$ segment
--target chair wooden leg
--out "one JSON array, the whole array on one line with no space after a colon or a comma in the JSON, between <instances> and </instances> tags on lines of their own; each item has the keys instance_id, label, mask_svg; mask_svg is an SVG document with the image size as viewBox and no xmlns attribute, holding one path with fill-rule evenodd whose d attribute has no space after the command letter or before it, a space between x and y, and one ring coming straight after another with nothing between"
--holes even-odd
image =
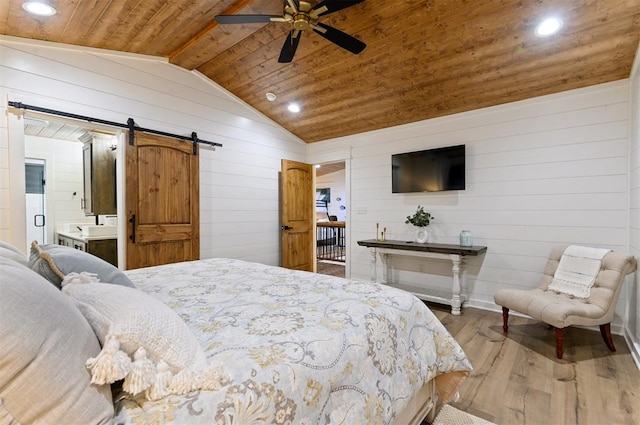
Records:
<instances>
[{"instance_id":1,"label":"chair wooden leg","mask_svg":"<svg viewBox=\"0 0 640 425\"><path fill-rule=\"evenodd\" d=\"M606 323L608 324L600 325L600 331L603 339L606 345L609 349L610 351L615 352L616 350L613 341L610 329L610 323Z\"/></svg>"},{"instance_id":2,"label":"chair wooden leg","mask_svg":"<svg viewBox=\"0 0 640 425\"><path fill-rule=\"evenodd\" d=\"M503 330L506 334L508 331L508 323L509 309L505 307L502 307L503 321Z\"/></svg>"},{"instance_id":3,"label":"chair wooden leg","mask_svg":"<svg viewBox=\"0 0 640 425\"><path fill-rule=\"evenodd\" d=\"M556 338L556 354L558 359L562 359L563 355L564 330L564 328L557 328L556 326L555 330Z\"/></svg>"}]
</instances>

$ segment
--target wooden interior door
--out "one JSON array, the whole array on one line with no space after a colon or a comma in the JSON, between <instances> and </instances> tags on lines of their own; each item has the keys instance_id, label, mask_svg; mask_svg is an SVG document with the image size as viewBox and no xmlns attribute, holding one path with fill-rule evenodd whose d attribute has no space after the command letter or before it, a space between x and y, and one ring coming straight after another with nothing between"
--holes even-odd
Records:
<instances>
[{"instance_id":1,"label":"wooden interior door","mask_svg":"<svg viewBox=\"0 0 640 425\"><path fill-rule=\"evenodd\" d=\"M281 203L280 207L281 215L281 261L283 267L299 270L314 271L316 267L315 254L315 248L314 225L315 219L314 177L312 165L283 159L281 163Z\"/></svg>"},{"instance_id":2,"label":"wooden interior door","mask_svg":"<svg viewBox=\"0 0 640 425\"><path fill-rule=\"evenodd\" d=\"M134 145L127 144L126 153L126 186L127 236L126 268L129 269L199 259L199 164L197 152L192 143L165 137L136 132Z\"/></svg>"}]
</instances>

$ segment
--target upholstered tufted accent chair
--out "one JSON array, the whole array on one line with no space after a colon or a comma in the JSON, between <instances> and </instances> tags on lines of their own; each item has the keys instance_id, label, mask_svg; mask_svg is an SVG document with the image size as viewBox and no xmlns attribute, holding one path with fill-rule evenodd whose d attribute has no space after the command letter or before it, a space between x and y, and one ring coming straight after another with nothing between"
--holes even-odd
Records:
<instances>
[{"instance_id":1,"label":"upholstered tufted accent chair","mask_svg":"<svg viewBox=\"0 0 640 425\"><path fill-rule=\"evenodd\" d=\"M564 329L569 326L575 325L582 326L599 326L604 342L611 351L616 351L610 332L610 323L613 317L616 304L622 284L626 275L636 270L636 258L630 255L612 251L606 254L602 260L602 264L588 298L584 299L574 297L547 289L553 279L554 275L566 246L560 246L553 249L547 262L540 287L532 290L503 289L496 292L494 299L496 304L502 306L504 332L508 332L508 318L510 309L514 310L546 323L554 327L556 335L556 355L560 360L563 355Z\"/></svg>"}]
</instances>

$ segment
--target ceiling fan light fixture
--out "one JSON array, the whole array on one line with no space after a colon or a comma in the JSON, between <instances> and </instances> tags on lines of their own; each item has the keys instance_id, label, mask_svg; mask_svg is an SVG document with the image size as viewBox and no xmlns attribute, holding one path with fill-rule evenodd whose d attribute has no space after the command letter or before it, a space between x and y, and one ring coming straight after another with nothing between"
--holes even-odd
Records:
<instances>
[{"instance_id":1,"label":"ceiling fan light fixture","mask_svg":"<svg viewBox=\"0 0 640 425\"><path fill-rule=\"evenodd\" d=\"M46 17L55 15L57 12L55 8L50 5L43 2L33 1L29 1L22 4L22 8L27 12L34 15L40 16L44 16Z\"/></svg>"},{"instance_id":2,"label":"ceiling fan light fixture","mask_svg":"<svg viewBox=\"0 0 640 425\"><path fill-rule=\"evenodd\" d=\"M299 113L301 110L300 106L296 103L290 103L287 108L288 108L289 111L293 113Z\"/></svg>"},{"instance_id":3,"label":"ceiling fan light fixture","mask_svg":"<svg viewBox=\"0 0 640 425\"><path fill-rule=\"evenodd\" d=\"M555 17L545 18L536 28L535 31L535 35L538 37L547 37L552 35L558 32L562 28L563 24L562 19Z\"/></svg>"}]
</instances>

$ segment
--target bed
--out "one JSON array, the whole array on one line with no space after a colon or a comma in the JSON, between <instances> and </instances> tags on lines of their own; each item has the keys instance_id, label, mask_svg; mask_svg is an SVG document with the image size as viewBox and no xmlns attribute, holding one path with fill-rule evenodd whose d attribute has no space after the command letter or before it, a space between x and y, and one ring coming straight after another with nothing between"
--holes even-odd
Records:
<instances>
[{"instance_id":1,"label":"bed","mask_svg":"<svg viewBox=\"0 0 640 425\"><path fill-rule=\"evenodd\" d=\"M133 285L106 285L106 272L77 260L62 262L58 253L40 262L50 267L55 261L58 278L88 271L96 274L101 283L71 284L63 287L63 295L69 296L91 324L102 347L98 357L104 353L108 342L78 301L70 288L85 289L97 285L102 290L131 294L119 302L117 315L125 317L128 299L144 296L168 308L184 323L203 351L208 365L216 365L217 381L213 387L202 387L158 397L148 397L148 390L133 394L124 390L121 381L111 383L114 423L121 424L373 424L420 424L425 418L433 419L437 403L448 403L472 368L458 344L428 308L411 294L384 285L296 271L233 259L215 258L132 270L116 277L130 281ZM0 381L0 419L2 414L3 387ZM45 276L31 258L30 268ZM153 335L153 321L142 332ZM100 302L106 303L109 296L100 295Z\"/></svg>"}]
</instances>

